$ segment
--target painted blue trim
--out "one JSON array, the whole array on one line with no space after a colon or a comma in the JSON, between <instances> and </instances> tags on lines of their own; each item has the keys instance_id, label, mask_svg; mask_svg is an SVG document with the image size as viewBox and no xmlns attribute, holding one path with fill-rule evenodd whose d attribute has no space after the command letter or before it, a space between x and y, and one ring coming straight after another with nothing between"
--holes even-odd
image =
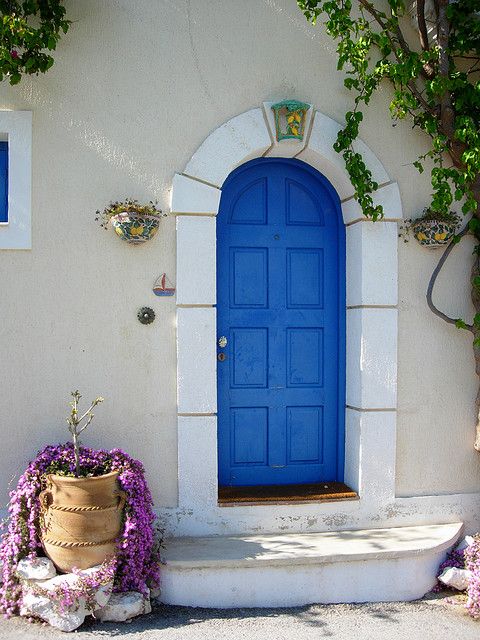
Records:
<instances>
[{"instance_id":1,"label":"painted blue trim","mask_svg":"<svg viewBox=\"0 0 480 640\"><path fill-rule=\"evenodd\" d=\"M337 373L336 381L338 402L328 408L336 414L336 459L332 460L335 477L318 478L319 481L334 480L343 480L344 476L345 441L345 355L346 295L345 274L346 270L345 243L345 229L342 218L340 200L334 188L326 178L311 166L296 159L278 158L259 158L246 163L235 170L228 176L222 187L222 197L219 214L217 218L217 280L219 284L218 309L219 324L218 329L220 335L227 335L229 331L233 331L231 343L235 339L248 341L247 347L255 354L270 353L271 346L268 327L269 317L267 312L270 305L265 302L270 293L258 293L256 301L251 298L262 284L257 276L258 284L256 289L245 289L242 282L239 291L239 299L229 303L229 308L235 309L244 314L245 324L240 323L235 330L236 320L228 320L228 326L223 327L222 308L226 301L227 297L231 297L233 283L231 269L229 276L227 266L232 263L231 250L235 253L234 260L239 260L238 264L248 271L252 265L253 273L263 274L266 282L271 281L272 274L263 273L262 269L271 269L270 263L263 267L262 246L268 246L270 235L265 235L266 224L269 213L266 196L262 191L263 168L268 176L269 167L279 167L284 169L285 179L283 193L278 192L278 199L283 198L285 208L289 200L288 169L292 169L292 184L297 176L296 186L301 189L293 194L294 200L297 196L302 199L302 191L307 199L298 216L292 221L286 221L285 234L290 227L304 228L306 250L299 247L300 254L303 250L310 255L308 259L315 259L315 254L322 250L319 246L309 244L307 225L318 229L323 223L320 218L316 221L307 217L315 215L314 207L309 213L308 198L312 196L312 184L314 193L322 198L321 215L325 210L329 216L329 227L336 230L336 247L326 245L325 250L335 252L335 264L331 263L332 254L326 268L331 269L333 266L336 271L337 286L332 295L336 295L338 302L336 308L329 307L329 314L336 314L336 325L335 329L337 337L336 349ZM288 479L288 474L284 474L285 482L281 480L281 471L278 475L279 480L271 482L264 480L268 477L268 473L262 475L262 466L265 467L265 457L261 443L255 443L247 438L252 424L256 424L268 434L268 421L270 417L271 410L267 410L268 416L259 409L253 407L262 407L262 397L264 404L268 404L266 396L262 396L262 390L269 389L265 384L265 375L270 375L268 368L266 374L262 371L261 364L255 361L253 370L248 370L240 363L239 367L235 364L238 371L233 372L234 363L230 352L228 356L229 362L225 369L219 364L218 390L219 394L219 484L287 484L293 481ZM226 452L221 450L221 444L220 429L225 427L220 425L220 420L226 420L225 409L225 400L221 398L221 394L225 392L225 384L228 384L230 400L228 406L233 407L234 414L228 419L238 423L243 433L247 434L245 442L241 444L240 455L251 460L248 464L253 470L258 469L258 482L252 472L253 482L249 479L248 473L237 480L232 481L230 462L227 470L224 458ZM285 389L285 411L289 411L289 394L294 388L310 387L292 378ZM250 389L251 399L250 407L234 401L244 388ZM282 452L276 448L275 441L269 443L265 441L265 446L270 446L269 460L277 457L281 458ZM315 416L312 411L315 407L315 401L306 403L303 408L311 412L304 420L310 420L310 424L314 424ZM256 310L254 318L260 318L257 330L255 327L255 320L248 324L248 308ZM253 186L251 194L252 201L260 203L257 207L250 208L249 195L244 192ZM230 233L226 226L236 230L231 237L236 238L230 250ZM248 252L249 238L255 238L255 242L250 243L252 253L250 257L241 253ZM242 230L241 216L247 216L247 223L243 232ZM309 299L307 306L315 310L315 299ZM233 446L229 440L228 448L230 458L234 453ZM299 169L306 174L303 181L298 181ZM301 268L303 258L296 251L296 258ZM328 277L332 277L333 273L329 273L324 276L323 285L329 282ZM322 329L316 338L312 332L312 339L323 340ZM318 395L318 408L325 407L325 400L321 401ZM230 220L230 226L225 218L226 214L238 217ZM245 327L250 327L254 332L250 335L245 333ZM231 198L235 196L235 213L233 213ZM233 182L235 191L229 195L229 188ZM295 299L291 301L290 309L296 309ZM319 393L325 395L325 390L319 384ZM244 413L236 411L235 407L245 409ZM305 340L299 333L294 339ZM259 328L263 326L267 326L267 333ZM226 373L228 369L228 376L226 380L222 371ZM288 363L284 374L288 376ZM303 292L308 291L303 282ZM323 413L320 412L318 420L322 419ZM246 175L242 186L242 174ZM287 261L290 249L286 249ZM294 329L295 325L287 324L286 327L290 326ZM265 205L265 212L259 211ZM222 281L228 276L228 283ZM315 480L307 479L302 481L310 482ZM245 199L236 207L241 198ZM306 264L316 264L307 260ZM227 352L232 348L231 344L227 348ZM332 218L332 212L335 212L335 219ZM292 408L302 407L294 404ZM300 455L305 452L295 451ZM229 439L233 436L230 430ZM226 314L230 319L230 311ZM332 326L330 320L327 326ZM316 234L312 231L312 237ZM272 250L275 244L271 244ZM323 326L319 320L319 326ZM290 416L289 420L295 419ZM279 353L282 358L281 349ZM297 306L301 309L302 305Z\"/></svg>"},{"instance_id":2,"label":"painted blue trim","mask_svg":"<svg viewBox=\"0 0 480 640\"><path fill-rule=\"evenodd\" d=\"M0 223L8 223L8 142L0 141Z\"/></svg>"},{"instance_id":3,"label":"painted blue trim","mask_svg":"<svg viewBox=\"0 0 480 640\"><path fill-rule=\"evenodd\" d=\"M345 437L346 433L345 429L346 411L346 229L343 221L343 217L340 200L335 191L337 198L337 207L339 223L338 228L338 304L338 415L337 423L338 425L338 441L337 480L341 482L344 480L345 454ZM334 190L333 186L329 186Z\"/></svg>"}]
</instances>

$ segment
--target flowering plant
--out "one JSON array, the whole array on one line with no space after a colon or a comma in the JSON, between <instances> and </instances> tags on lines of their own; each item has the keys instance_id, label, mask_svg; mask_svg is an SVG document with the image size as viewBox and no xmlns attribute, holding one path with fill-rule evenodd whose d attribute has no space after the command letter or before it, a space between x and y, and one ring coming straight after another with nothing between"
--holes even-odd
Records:
<instances>
[{"instance_id":1,"label":"flowering plant","mask_svg":"<svg viewBox=\"0 0 480 640\"><path fill-rule=\"evenodd\" d=\"M468 598L466 607L470 615L474 618L480 618L480 536L478 533L474 538L474 542L465 549L465 568L471 571L467 592Z\"/></svg>"},{"instance_id":2,"label":"flowering plant","mask_svg":"<svg viewBox=\"0 0 480 640\"><path fill-rule=\"evenodd\" d=\"M446 559L440 566L438 572L438 576L442 573L444 569L452 567L462 569L466 569L470 571L470 576L468 581L466 610L474 618L480 618L480 534L473 536L473 541L463 550L454 550L448 553ZM444 585L439 581L433 590L437 592L443 589Z\"/></svg>"},{"instance_id":3,"label":"flowering plant","mask_svg":"<svg viewBox=\"0 0 480 640\"><path fill-rule=\"evenodd\" d=\"M421 232L422 223L432 222L430 223L438 222L452 227L452 236L458 227L461 221L461 219L456 212L447 210L443 211L435 211L429 207L425 207L421 215L416 218L409 218L403 221L399 228L399 237L403 239L404 242L409 242L410 232L412 232L414 236L418 228Z\"/></svg>"},{"instance_id":4,"label":"flowering plant","mask_svg":"<svg viewBox=\"0 0 480 640\"><path fill-rule=\"evenodd\" d=\"M117 544L116 568L113 591L120 592L135 590L146 594L148 588L156 588L159 580L159 547L155 539L154 526L153 502L145 479L143 465L118 448L110 451L79 447L79 462L82 475L98 476L115 470L119 470L118 483L127 496L124 514L123 528ZM4 533L0 545L0 562L2 563L3 583L0 587L0 610L7 616L17 614L21 603L21 586L15 571L20 558L42 554L40 536L40 504L38 496L43 488L45 476L50 473L74 476L76 471L74 444L66 444L45 447L28 466L10 495L8 527Z\"/></svg>"},{"instance_id":5,"label":"flowering plant","mask_svg":"<svg viewBox=\"0 0 480 640\"><path fill-rule=\"evenodd\" d=\"M158 217L162 215L162 210L157 208L157 202L150 201L149 204L141 205L137 199L127 198L123 201L119 201L111 202L101 213L98 209L95 214L95 220L99 222L101 227L107 229L110 221L113 216L123 213L134 213L146 217L151 216Z\"/></svg>"},{"instance_id":6,"label":"flowering plant","mask_svg":"<svg viewBox=\"0 0 480 640\"><path fill-rule=\"evenodd\" d=\"M55 50L62 34L66 34L72 22L65 17L66 11L63 5L63 0L22 1L18 0L1 0L0 5L0 81L7 77L11 85L19 83L23 74L32 74L45 73L53 65L54 61L51 52Z\"/></svg>"}]
</instances>

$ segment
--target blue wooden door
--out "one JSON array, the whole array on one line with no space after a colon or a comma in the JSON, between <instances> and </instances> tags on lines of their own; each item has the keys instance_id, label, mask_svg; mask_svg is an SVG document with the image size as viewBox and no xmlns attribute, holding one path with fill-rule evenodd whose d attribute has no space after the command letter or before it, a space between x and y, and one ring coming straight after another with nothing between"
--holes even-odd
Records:
<instances>
[{"instance_id":1,"label":"blue wooden door","mask_svg":"<svg viewBox=\"0 0 480 640\"><path fill-rule=\"evenodd\" d=\"M219 486L308 483L343 479L344 353L345 266L344 231L337 194L322 175L304 163L292 159L263 158L244 164L228 177L223 187L217 226L217 333L227 338L226 346L216 346L222 360L217 361L218 403Z\"/></svg>"}]
</instances>

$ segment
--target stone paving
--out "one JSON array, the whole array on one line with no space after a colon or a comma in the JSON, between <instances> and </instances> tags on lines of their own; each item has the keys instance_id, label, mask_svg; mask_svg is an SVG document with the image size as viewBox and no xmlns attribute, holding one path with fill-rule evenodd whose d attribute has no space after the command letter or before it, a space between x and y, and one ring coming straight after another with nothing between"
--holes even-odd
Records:
<instances>
[{"instance_id":1,"label":"stone paving","mask_svg":"<svg viewBox=\"0 0 480 640\"><path fill-rule=\"evenodd\" d=\"M285 609L243 609L225 610L162 606L155 607L152 613L133 620L128 623L100 623L92 620L84 624L74 635L75 640L97 640L101 638L123 636L131 640L312 640L327 638L342 640L480 640L480 621L474 621L467 615L462 606L449 604L445 596L432 596L413 603L383 603L352 605L314 605ZM38 624L31 624L22 619L0 620L0 640L53 640L67 637L63 632Z\"/></svg>"}]
</instances>

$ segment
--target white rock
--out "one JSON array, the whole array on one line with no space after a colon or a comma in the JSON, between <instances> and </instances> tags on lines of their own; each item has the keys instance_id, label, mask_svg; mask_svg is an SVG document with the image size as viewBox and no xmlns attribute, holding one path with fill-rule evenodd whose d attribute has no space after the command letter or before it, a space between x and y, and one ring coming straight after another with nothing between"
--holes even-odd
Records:
<instances>
[{"instance_id":1,"label":"white rock","mask_svg":"<svg viewBox=\"0 0 480 640\"><path fill-rule=\"evenodd\" d=\"M60 613L54 602L49 597L36 595L32 592L24 593L22 606L19 614L26 617L33 616L40 618L48 623L52 626L66 632L72 631L78 628L83 622L88 612L81 602L77 608Z\"/></svg>"},{"instance_id":2,"label":"white rock","mask_svg":"<svg viewBox=\"0 0 480 640\"><path fill-rule=\"evenodd\" d=\"M438 578L445 585L456 589L462 591L467 589L471 575L471 571L454 567L450 567L446 568Z\"/></svg>"},{"instance_id":3,"label":"white rock","mask_svg":"<svg viewBox=\"0 0 480 640\"><path fill-rule=\"evenodd\" d=\"M64 575L60 575L47 581L43 581L40 586L48 591L53 590L60 585L65 584L74 590L79 578L74 574L66 574ZM112 592L113 586L113 581L99 587L94 596L96 605L98 607L103 607L107 604ZM87 570L81 573L85 574ZM26 587L27 591L28 587Z\"/></svg>"},{"instance_id":4,"label":"white rock","mask_svg":"<svg viewBox=\"0 0 480 640\"><path fill-rule=\"evenodd\" d=\"M32 581L24 580L23 585L23 605L20 612L22 616L36 616L47 622L52 626L65 631L72 631L82 624L86 616L92 613L91 607L87 608L85 598L79 596L77 606L63 612L59 611L59 607L49 594L63 585L65 585L74 590L82 577L89 576L98 571L99 566L80 571L76 574L71 573L56 576L52 578L38 582L32 585ZM114 581L100 587L94 595L96 607L105 607L111 595ZM41 594L34 592L41 588Z\"/></svg>"},{"instance_id":5,"label":"white rock","mask_svg":"<svg viewBox=\"0 0 480 640\"><path fill-rule=\"evenodd\" d=\"M161 595L161 591L160 587L155 587L157 588L152 588L150 592L150 596L152 600L158 599Z\"/></svg>"},{"instance_id":6,"label":"white rock","mask_svg":"<svg viewBox=\"0 0 480 640\"><path fill-rule=\"evenodd\" d=\"M54 564L49 558L43 557L38 557L34 558L25 558L19 561L16 570L17 576L23 579L34 580L44 580L52 578L56 575L56 570Z\"/></svg>"},{"instance_id":7,"label":"white rock","mask_svg":"<svg viewBox=\"0 0 480 640\"><path fill-rule=\"evenodd\" d=\"M463 538L463 540L457 545L456 550L458 551L462 551L464 550L472 544L473 544L474 540L473 536L468 536L468 535Z\"/></svg>"},{"instance_id":8,"label":"white rock","mask_svg":"<svg viewBox=\"0 0 480 640\"><path fill-rule=\"evenodd\" d=\"M144 615L152 613L151 600L146 598L144 600L144 608L143 613Z\"/></svg>"},{"instance_id":9,"label":"white rock","mask_svg":"<svg viewBox=\"0 0 480 640\"><path fill-rule=\"evenodd\" d=\"M130 591L123 593L116 593L112 594L106 606L94 612L95 617L101 621L106 622L122 622L139 615L150 613L151 611L150 599L145 597L141 592Z\"/></svg>"},{"instance_id":10,"label":"white rock","mask_svg":"<svg viewBox=\"0 0 480 640\"><path fill-rule=\"evenodd\" d=\"M100 588L95 595L95 600L98 607L101 608L106 606L112 596L113 582L108 584L101 587Z\"/></svg>"},{"instance_id":11,"label":"white rock","mask_svg":"<svg viewBox=\"0 0 480 640\"><path fill-rule=\"evenodd\" d=\"M84 570L80 571L76 574L71 573L67 574L58 575L53 578L46 580L41 583L41 588L50 591L55 589L60 585L65 584L74 589L82 576L90 576L100 569L100 565ZM110 597L113 586L113 582L108 583L108 584L101 586L95 595L95 600L98 607L102 607L106 605ZM25 587L28 591L28 586Z\"/></svg>"}]
</instances>

